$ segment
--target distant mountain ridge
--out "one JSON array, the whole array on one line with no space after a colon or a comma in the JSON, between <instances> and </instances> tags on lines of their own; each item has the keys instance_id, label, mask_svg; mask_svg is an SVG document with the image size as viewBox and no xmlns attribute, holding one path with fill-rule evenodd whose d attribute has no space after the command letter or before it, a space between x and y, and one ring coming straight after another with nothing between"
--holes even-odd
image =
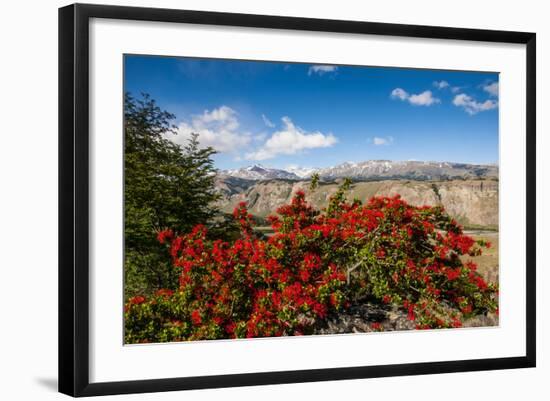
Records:
<instances>
[{"instance_id":1,"label":"distant mountain ridge","mask_svg":"<svg viewBox=\"0 0 550 401\"><path fill-rule=\"evenodd\" d=\"M310 178L313 173L318 173L321 179L330 180L347 177L358 180L392 179L434 180L455 179L460 178L464 179L473 178L498 178L498 166L494 164L474 164L447 162L400 161L378 160L370 160L356 163L349 162L326 168L311 168L293 167L286 169L278 169L266 167L258 164L238 169L220 171L220 177L231 177L255 181L279 179L298 181Z\"/></svg>"},{"instance_id":2,"label":"distant mountain ridge","mask_svg":"<svg viewBox=\"0 0 550 401\"><path fill-rule=\"evenodd\" d=\"M220 173L221 176L226 176L250 180L258 181L262 180L279 179L300 180L300 177L294 173L285 170L265 167L256 163L255 165L233 170L222 170Z\"/></svg>"}]
</instances>

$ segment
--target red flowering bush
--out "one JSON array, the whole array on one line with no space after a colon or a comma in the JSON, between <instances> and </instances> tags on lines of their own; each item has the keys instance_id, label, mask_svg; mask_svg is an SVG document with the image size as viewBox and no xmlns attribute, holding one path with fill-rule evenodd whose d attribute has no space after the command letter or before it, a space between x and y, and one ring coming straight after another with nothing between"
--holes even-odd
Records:
<instances>
[{"instance_id":1,"label":"red flowering bush","mask_svg":"<svg viewBox=\"0 0 550 401\"><path fill-rule=\"evenodd\" d=\"M316 325L332 313L365 299L400 306L419 328L460 327L463 319L497 309L496 285L487 283L476 271L474 262L463 263L462 255L478 256L482 249L491 245L464 235L460 226L439 207L416 207L409 205L398 197L374 197L366 205L358 201L347 202L341 190L333 197L325 210L317 211L307 204L304 192L297 192L290 205L281 206L270 220L274 234L266 240L254 236L251 217L244 203L235 208L234 216L241 228L241 237L233 242L207 240L207 229L199 224L189 233L177 237L170 229L159 233L158 240L166 245L171 253L174 268L178 269L180 286L177 291L162 290L149 299L139 296L129 299L125 307L126 343L313 334Z\"/></svg>"}]
</instances>

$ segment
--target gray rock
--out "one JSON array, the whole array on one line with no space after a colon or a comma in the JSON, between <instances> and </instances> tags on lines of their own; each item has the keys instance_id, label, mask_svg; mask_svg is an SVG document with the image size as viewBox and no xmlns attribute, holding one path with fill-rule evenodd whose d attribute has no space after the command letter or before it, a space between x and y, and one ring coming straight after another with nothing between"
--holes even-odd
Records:
<instances>
[{"instance_id":1,"label":"gray rock","mask_svg":"<svg viewBox=\"0 0 550 401\"><path fill-rule=\"evenodd\" d=\"M329 315L325 321L319 322L315 330L315 334L331 334L354 333L361 333L377 331L375 326L379 324L382 331L408 330L415 329L415 323L407 318L407 313L395 307L365 303L352 306L347 310Z\"/></svg>"}]
</instances>

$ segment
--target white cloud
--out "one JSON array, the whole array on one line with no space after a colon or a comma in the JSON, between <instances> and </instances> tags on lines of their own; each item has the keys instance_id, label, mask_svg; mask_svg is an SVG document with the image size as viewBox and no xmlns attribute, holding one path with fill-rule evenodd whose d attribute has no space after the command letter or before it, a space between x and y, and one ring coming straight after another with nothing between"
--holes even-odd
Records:
<instances>
[{"instance_id":1,"label":"white cloud","mask_svg":"<svg viewBox=\"0 0 550 401\"><path fill-rule=\"evenodd\" d=\"M316 73L320 75L324 75L325 73L336 72L338 67L337 66L323 65L313 65L309 67L308 71L308 75L312 75L312 74Z\"/></svg>"},{"instance_id":2,"label":"white cloud","mask_svg":"<svg viewBox=\"0 0 550 401\"><path fill-rule=\"evenodd\" d=\"M255 160L263 160L270 159L282 154L285 155L295 154L308 149L331 147L338 142L337 138L332 133L324 134L318 131L312 132L307 132L294 124L289 117L282 117L283 129L272 134L270 138L257 151L246 154L246 159Z\"/></svg>"},{"instance_id":3,"label":"white cloud","mask_svg":"<svg viewBox=\"0 0 550 401\"><path fill-rule=\"evenodd\" d=\"M439 103L441 101L437 98L433 97L432 92L428 90L425 91L419 94L414 94L409 97L408 101L412 104L414 105L429 106L435 103Z\"/></svg>"},{"instance_id":4,"label":"white cloud","mask_svg":"<svg viewBox=\"0 0 550 401\"><path fill-rule=\"evenodd\" d=\"M448 82L444 80L440 80L442 81L434 81L433 84L437 89L444 89L450 86Z\"/></svg>"},{"instance_id":5,"label":"white cloud","mask_svg":"<svg viewBox=\"0 0 550 401\"><path fill-rule=\"evenodd\" d=\"M377 146L388 145L389 145L394 142L392 141L394 140L393 137L389 136L385 137L374 137L372 140L373 144Z\"/></svg>"},{"instance_id":6,"label":"white cloud","mask_svg":"<svg viewBox=\"0 0 550 401\"><path fill-rule=\"evenodd\" d=\"M451 92L454 93L458 93L461 89L461 87L457 86L455 86L451 88Z\"/></svg>"},{"instance_id":7,"label":"white cloud","mask_svg":"<svg viewBox=\"0 0 550 401\"><path fill-rule=\"evenodd\" d=\"M409 95L406 91L401 88L395 88L391 93L391 97L395 99L396 98L397 98L404 101L408 99Z\"/></svg>"},{"instance_id":8,"label":"white cloud","mask_svg":"<svg viewBox=\"0 0 550 401\"><path fill-rule=\"evenodd\" d=\"M491 96L498 97L499 95L499 83L497 82L493 82L483 86L483 90L490 94Z\"/></svg>"},{"instance_id":9,"label":"white cloud","mask_svg":"<svg viewBox=\"0 0 550 401\"><path fill-rule=\"evenodd\" d=\"M483 111L494 109L498 107L498 102L494 100L489 99L484 102L479 102L474 99L470 96L466 94L462 93L455 96L453 100L453 104L458 107L462 107L468 114L473 115Z\"/></svg>"},{"instance_id":10,"label":"white cloud","mask_svg":"<svg viewBox=\"0 0 550 401\"><path fill-rule=\"evenodd\" d=\"M275 124L271 121L268 118L268 117L264 115L266 114L262 114L262 119L264 123L267 127L271 128L275 127Z\"/></svg>"},{"instance_id":11,"label":"white cloud","mask_svg":"<svg viewBox=\"0 0 550 401\"><path fill-rule=\"evenodd\" d=\"M418 106L429 106L436 103L440 103L440 99L433 97L432 91L428 90L418 94L410 94L401 88L395 88L391 93L391 97L394 99L398 99L402 101L408 101L410 104Z\"/></svg>"},{"instance_id":12,"label":"white cloud","mask_svg":"<svg viewBox=\"0 0 550 401\"><path fill-rule=\"evenodd\" d=\"M173 141L181 145L186 145L192 133L198 134L198 139L201 146L204 147L210 146L220 152L235 153L251 142L251 134L246 132L239 131L239 123L236 111L225 105L211 111L205 110L202 114L193 116L190 122L182 122L178 127L176 137L170 137Z\"/></svg>"}]
</instances>

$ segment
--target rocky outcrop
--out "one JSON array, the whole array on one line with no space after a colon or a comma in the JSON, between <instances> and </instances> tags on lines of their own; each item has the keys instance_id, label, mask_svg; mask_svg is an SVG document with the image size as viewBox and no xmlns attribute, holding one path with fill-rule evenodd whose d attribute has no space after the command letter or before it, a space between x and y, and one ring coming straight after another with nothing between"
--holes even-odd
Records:
<instances>
[{"instance_id":1,"label":"rocky outcrop","mask_svg":"<svg viewBox=\"0 0 550 401\"><path fill-rule=\"evenodd\" d=\"M407 318L407 313L394 306L383 305L367 303L352 306L346 310L331 314L324 320L318 323L315 329L315 334L332 334L355 333L361 333L377 331L388 331L409 330L417 328L415 323Z\"/></svg>"},{"instance_id":2,"label":"rocky outcrop","mask_svg":"<svg viewBox=\"0 0 550 401\"><path fill-rule=\"evenodd\" d=\"M352 306L346 310L331 314L325 319L317 323L313 334L333 334L356 333L364 333L380 331L390 331L411 330L416 329L416 322L409 319L407 313L401 308L394 306L383 305L370 303L365 303ZM463 321L463 327L481 327L498 326L499 320L497 313L487 313L470 318Z\"/></svg>"}]
</instances>

